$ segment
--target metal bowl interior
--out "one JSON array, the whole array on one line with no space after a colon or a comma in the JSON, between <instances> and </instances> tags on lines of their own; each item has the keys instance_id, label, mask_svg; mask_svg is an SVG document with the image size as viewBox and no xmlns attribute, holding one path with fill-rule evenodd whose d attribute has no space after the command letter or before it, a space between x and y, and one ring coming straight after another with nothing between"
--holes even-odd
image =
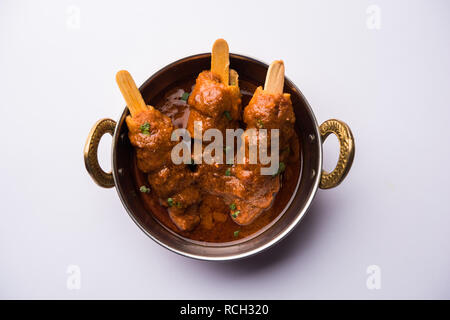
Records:
<instances>
[{"instance_id":1,"label":"metal bowl interior","mask_svg":"<svg viewBox=\"0 0 450 320\"><path fill-rule=\"evenodd\" d=\"M228 244L212 244L204 245L192 242L182 238L169 231L153 218L146 209L136 193L132 172L133 150L128 138L128 130L124 119L129 114L126 107L117 125L113 139L112 158L112 169L116 188L123 204L130 216L145 233L159 244L175 252L188 257L205 260L229 260L242 258L258 253L276 243L284 237L297 225L308 209L318 187L322 164L322 152L321 141L318 126L313 113L307 101L300 91L290 80L286 79L285 83L284 92L290 93L296 117L296 126L298 126L302 157L302 165L301 172L295 193L290 196L290 200L277 221L255 237L251 237L247 240ZM139 89L148 105L159 94L165 91L167 87L181 79L194 78L202 71L210 68L210 54L206 53L188 57L177 61L163 68L146 81ZM264 83L268 65L259 61L242 55L230 54L230 67L238 72L239 78L259 86Z\"/></svg>"}]
</instances>

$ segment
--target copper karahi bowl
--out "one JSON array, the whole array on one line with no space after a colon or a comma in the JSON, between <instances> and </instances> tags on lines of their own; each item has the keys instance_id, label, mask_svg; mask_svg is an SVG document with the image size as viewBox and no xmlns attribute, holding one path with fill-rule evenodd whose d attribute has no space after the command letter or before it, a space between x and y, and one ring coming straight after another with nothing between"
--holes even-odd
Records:
<instances>
[{"instance_id":1,"label":"copper karahi bowl","mask_svg":"<svg viewBox=\"0 0 450 320\"><path fill-rule=\"evenodd\" d=\"M265 250L282 239L297 226L310 207L318 188L325 189L337 186L346 176L352 164L354 156L354 141L350 128L343 122L335 119L327 120L319 126L312 110L306 99L300 91L287 77L284 86L284 92L290 94L296 118L296 124L301 150L301 167L294 193L279 195L287 198L285 207L280 209L281 214L271 223L252 236L234 242L218 243L195 242L180 236L165 227L150 214L136 193L136 187L132 171L134 150L128 138L128 130L125 119L129 112L126 107L117 123L110 119L100 119L94 126L89 134L84 151L86 169L98 185L106 188L115 187L122 202L129 215L145 234L164 247L179 254L196 259L217 261L238 259L250 256ZM187 57L170 64L151 76L139 89L146 103L150 104L153 99L164 92L173 84L187 78L195 79L200 72L210 68L211 54L207 53ZM264 83L268 65L252 58L230 53L230 67L237 71L240 79L258 86ZM340 150L338 164L330 174L322 170L322 145L329 133L335 133L340 143ZM98 164L97 150L100 139L106 133L113 135L112 150L112 172L106 174Z\"/></svg>"}]
</instances>

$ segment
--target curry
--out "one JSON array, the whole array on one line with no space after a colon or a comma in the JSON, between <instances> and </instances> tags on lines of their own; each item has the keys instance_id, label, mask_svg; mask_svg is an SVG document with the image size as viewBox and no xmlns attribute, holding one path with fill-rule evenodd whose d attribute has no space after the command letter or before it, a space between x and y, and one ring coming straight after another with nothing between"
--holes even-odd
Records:
<instances>
[{"instance_id":1,"label":"curry","mask_svg":"<svg viewBox=\"0 0 450 320\"><path fill-rule=\"evenodd\" d=\"M269 69L264 88L255 86L244 80L239 80L236 72L228 68L228 47L225 41L217 40L213 48L211 70L202 71L195 80L191 79L167 89L166 93L151 103L155 106L147 106L128 72L120 71L116 78L131 114L125 119L129 130L129 139L135 150L134 170L136 189L149 211L162 225L185 238L197 241L218 243L239 240L261 232L279 218L296 187L300 171L301 153L295 125L295 117L289 94L283 94L284 66L281 61L274 62ZM271 129L279 129L279 169L271 175L261 174L261 168L268 165L249 161L249 143L243 143L245 157L243 162L223 163L198 163L193 156L190 163L175 164L171 158L172 150L177 143L170 138L175 129L187 129L195 141L194 124L200 121L204 130L217 129L225 135L227 129L243 129L242 141L250 139L246 133L253 129L266 129L268 133L266 137L259 133L254 137L259 145L262 140L271 144Z\"/></svg>"}]
</instances>

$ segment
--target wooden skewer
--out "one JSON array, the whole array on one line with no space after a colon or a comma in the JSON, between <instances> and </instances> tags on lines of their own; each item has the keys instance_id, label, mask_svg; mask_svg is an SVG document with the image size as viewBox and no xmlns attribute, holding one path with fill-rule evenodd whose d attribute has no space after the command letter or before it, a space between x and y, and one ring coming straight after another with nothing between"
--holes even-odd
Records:
<instances>
[{"instance_id":1,"label":"wooden skewer","mask_svg":"<svg viewBox=\"0 0 450 320\"><path fill-rule=\"evenodd\" d=\"M282 60L278 60L273 62L272 63L268 70L266 77L264 89L266 91L273 94L282 94L284 85L284 77L285 71L284 64Z\"/></svg>"},{"instance_id":2,"label":"wooden skewer","mask_svg":"<svg viewBox=\"0 0 450 320\"><path fill-rule=\"evenodd\" d=\"M125 100L132 117L134 117L139 113L143 111L148 110L148 108L143 99L141 94L129 72L125 70L122 70L116 73L116 81Z\"/></svg>"},{"instance_id":3,"label":"wooden skewer","mask_svg":"<svg viewBox=\"0 0 450 320\"><path fill-rule=\"evenodd\" d=\"M215 74L219 76L223 84L229 85L229 48L227 42L223 39L219 39L214 42L212 49L211 66L211 71Z\"/></svg>"}]
</instances>

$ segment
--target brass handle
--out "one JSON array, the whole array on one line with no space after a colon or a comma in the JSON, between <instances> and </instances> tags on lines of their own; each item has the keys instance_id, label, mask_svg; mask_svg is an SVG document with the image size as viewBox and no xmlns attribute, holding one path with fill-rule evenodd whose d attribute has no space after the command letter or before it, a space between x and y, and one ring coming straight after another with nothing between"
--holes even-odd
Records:
<instances>
[{"instance_id":1,"label":"brass handle","mask_svg":"<svg viewBox=\"0 0 450 320\"><path fill-rule=\"evenodd\" d=\"M323 169L319 187L322 189L327 189L335 187L341 183L348 173L352 165L355 152L355 148L354 139L351 131L347 124L342 121L334 119L331 119L324 122L320 127L320 131L322 143L325 141L329 134L334 133L338 138L340 145L340 150L338 162L334 170L330 174Z\"/></svg>"},{"instance_id":2,"label":"brass handle","mask_svg":"<svg viewBox=\"0 0 450 320\"><path fill-rule=\"evenodd\" d=\"M115 130L116 122L110 119L101 119L95 123L88 135L86 143L84 149L84 159L86 168L88 172L95 182L100 186L106 188L110 188L114 186L114 181L113 176L111 172L107 173L99 165L97 152L99 143L102 136L107 133L113 135Z\"/></svg>"}]
</instances>

